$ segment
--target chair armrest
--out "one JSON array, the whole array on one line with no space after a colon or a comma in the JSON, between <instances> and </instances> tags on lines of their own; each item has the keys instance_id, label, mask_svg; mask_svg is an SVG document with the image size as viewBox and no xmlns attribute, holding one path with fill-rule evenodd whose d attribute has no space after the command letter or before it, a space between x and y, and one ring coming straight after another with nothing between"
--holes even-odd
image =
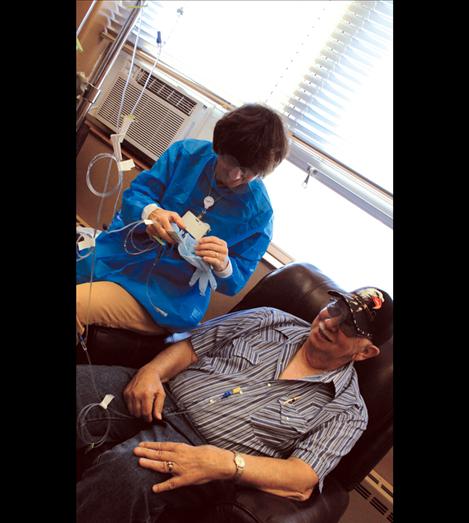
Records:
<instances>
[{"instance_id":1,"label":"chair armrest","mask_svg":"<svg viewBox=\"0 0 469 523\"><path fill-rule=\"evenodd\" d=\"M239 519L243 522L270 523L336 523L345 511L349 500L349 493L340 486L338 482L333 480L324 484L323 492L319 495L319 491L314 492L307 501L301 502L267 493L254 489L243 488L237 492L234 505L253 516L252 519Z\"/></svg>"},{"instance_id":2,"label":"chair armrest","mask_svg":"<svg viewBox=\"0 0 469 523\"><path fill-rule=\"evenodd\" d=\"M344 489L333 479L327 479L324 484L323 493L314 492L308 501L301 502L263 492L259 490L242 487L237 489L232 500L223 500L212 505L196 511L172 511L163 519L167 523L188 523L197 521L199 523L257 523L337 523L348 506L349 498L348 492Z\"/></svg>"},{"instance_id":3,"label":"chair armrest","mask_svg":"<svg viewBox=\"0 0 469 523\"><path fill-rule=\"evenodd\" d=\"M87 347L91 362L97 365L119 365L134 368L140 368L151 360L162 350L167 346L165 340L169 333L158 335L146 335L133 332L129 330L91 325L89 328ZM76 360L76 364L87 364L88 362L86 355L79 342L77 345Z\"/></svg>"}]
</instances>

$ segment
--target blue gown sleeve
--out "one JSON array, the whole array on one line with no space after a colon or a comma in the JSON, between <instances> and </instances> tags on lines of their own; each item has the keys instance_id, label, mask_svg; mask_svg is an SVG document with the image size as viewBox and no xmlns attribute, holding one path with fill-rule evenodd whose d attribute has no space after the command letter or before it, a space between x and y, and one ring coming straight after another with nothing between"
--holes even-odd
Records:
<instances>
[{"instance_id":1,"label":"blue gown sleeve","mask_svg":"<svg viewBox=\"0 0 469 523\"><path fill-rule=\"evenodd\" d=\"M142 171L133 181L130 186L123 194L121 212L121 216L125 224L140 220L142 212L145 206L152 203L159 205L160 200L163 195L170 180L172 168L175 157L175 148L172 146L164 152L150 170Z\"/></svg>"},{"instance_id":2,"label":"blue gown sleeve","mask_svg":"<svg viewBox=\"0 0 469 523\"><path fill-rule=\"evenodd\" d=\"M235 295L242 290L248 280L254 272L259 262L266 251L271 241L272 237L273 222L272 213L269 213L263 227L259 227L252 235L229 247L229 256L232 264L233 272L228 278L217 278L217 291L223 294L231 296Z\"/></svg>"}]
</instances>

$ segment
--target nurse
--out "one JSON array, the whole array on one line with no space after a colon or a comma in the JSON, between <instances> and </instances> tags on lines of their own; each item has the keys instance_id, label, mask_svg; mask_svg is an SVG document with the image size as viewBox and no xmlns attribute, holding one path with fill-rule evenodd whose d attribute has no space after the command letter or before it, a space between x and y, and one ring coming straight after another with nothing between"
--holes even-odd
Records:
<instances>
[{"instance_id":1,"label":"nurse","mask_svg":"<svg viewBox=\"0 0 469 523\"><path fill-rule=\"evenodd\" d=\"M188 139L173 143L149 170L140 172L123 195L122 207L115 216L108 230L97 237L95 255L81 259L77 264L77 332L82 335L87 324L95 324L152 334L190 330L202 320L210 301L210 287L202 294L198 285L188 285L196 268L180 255L175 245L172 223L185 230L195 226L209 231L196 242L195 254L211 266L219 293L234 295L243 288L265 252L272 238L273 210L262 179L276 168L287 155L288 143L287 133L280 117L269 108L258 104L247 104L224 115L215 125L213 143L205 140ZM152 220L152 225L140 224L133 233L133 244L146 251L134 256L127 247L129 228L119 231L122 227L138 220ZM90 278L93 264L93 280L90 294Z\"/></svg>"}]
</instances>

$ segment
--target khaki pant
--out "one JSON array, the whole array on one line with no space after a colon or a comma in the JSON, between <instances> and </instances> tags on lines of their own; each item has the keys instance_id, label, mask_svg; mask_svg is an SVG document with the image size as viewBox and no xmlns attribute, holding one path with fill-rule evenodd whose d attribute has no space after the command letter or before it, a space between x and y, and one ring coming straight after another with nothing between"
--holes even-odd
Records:
<instances>
[{"instance_id":1,"label":"khaki pant","mask_svg":"<svg viewBox=\"0 0 469 523\"><path fill-rule=\"evenodd\" d=\"M90 283L77 284L76 289L77 306L76 313L77 332L82 335L85 330L86 325L96 324L97 325L131 330L146 334L160 334L168 331L157 325L148 313L126 290L116 283L105 281L98 281L91 284L91 298L90 296Z\"/></svg>"}]
</instances>

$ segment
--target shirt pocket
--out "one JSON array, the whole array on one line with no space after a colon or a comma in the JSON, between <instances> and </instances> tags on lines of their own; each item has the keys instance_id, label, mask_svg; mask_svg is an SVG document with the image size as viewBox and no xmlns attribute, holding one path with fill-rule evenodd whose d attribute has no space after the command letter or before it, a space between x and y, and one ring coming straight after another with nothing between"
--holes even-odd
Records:
<instances>
[{"instance_id":1,"label":"shirt pocket","mask_svg":"<svg viewBox=\"0 0 469 523\"><path fill-rule=\"evenodd\" d=\"M237 338L227 343L226 346L215 353L207 355L201 358L192 368L198 368L213 373L225 375L230 375L247 371L259 362L259 354L244 340Z\"/></svg>"},{"instance_id":2,"label":"shirt pocket","mask_svg":"<svg viewBox=\"0 0 469 523\"><path fill-rule=\"evenodd\" d=\"M212 358L212 371L221 374L234 374L247 371L259 362L259 356L256 350L251 347L248 342L240 338L236 338L229 343L222 351Z\"/></svg>"},{"instance_id":3,"label":"shirt pocket","mask_svg":"<svg viewBox=\"0 0 469 523\"><path fill-rule=\"evenodd\" d=\"M274 403L266 406L257 411L251 416L250 421L254 436L258 441L267 446L279 451L286 451L290 449L296 441L303 436L307 429L308 424L304 415L298 411L296 407L290 403L284 403L290 398L286 397Z\"/></svg>"}]
</instances>

